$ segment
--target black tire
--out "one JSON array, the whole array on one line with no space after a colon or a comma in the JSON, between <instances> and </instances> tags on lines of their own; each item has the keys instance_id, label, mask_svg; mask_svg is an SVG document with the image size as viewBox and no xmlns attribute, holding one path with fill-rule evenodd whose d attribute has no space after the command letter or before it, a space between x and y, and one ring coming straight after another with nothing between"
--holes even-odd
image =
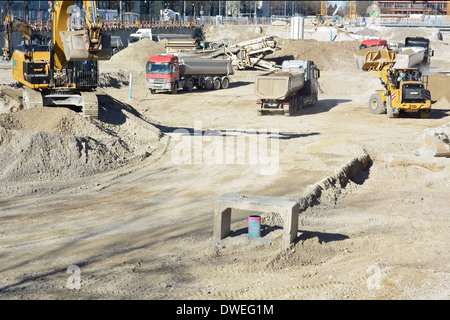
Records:
<instances>
[{"instance_id":1,"label":"black tire","mask_svg":"<svg viewBox=\"0 0 450 320\"><path fill-rule=\"evenodd\" d=\"M430 118L431 110L419 110L418 113L419 118L426 119Z\"/></svg>"},{"instance_id":2,"label":"black tire","mask_svg":"<svg viewBox=\"0 0 450 320\"><path fill-rule=\"evenodd\" d=\"M302 98L298 98L297 109L297 111L301 111L303 108L304 103Z\"/></svg>"},{"instance_id":3,"label":"black tire","mask_svg":"<svg viewBox=\"0 0 450 320\"><path fill-rule=\"evenodd\" d=\"M172 94L177 94L178 86L176 82L172 84L171 93Z\"/></svg>"},{"instance_id":4,"label":"black tire","mask_svg":"<svg viewBox=\"0 0 450 320\"><path fill-rule=\"evenodd\" d=\"M222 85L220 78L214 78L213 82L213 86L214 90L218 90L221 89Z\"/></svg>"},{"instance_id":5,"label":"black tire","mask_svg":"<svg viewBox=\"0 0 450 320\"><path fill-rule=\"evenodd\" d=\"M222 87L223 89L227 89L229 87L230 81L228 77L223 77L222 80Z\"/></svg>"},{"instance_id":6,"label":"black tire","mask_svg":"<svg viewBox=\"0 0 450 320\"><path fill-rule=\"evenodd\" d=\"M291 101L290 100L289 104L285 104L283 105L284 115L288 117L292 116L293 114L292 110L293 106L293 102Z\"/></svg>"},{"instance_id":7,"label":"black tire","mask_svg":"<svg viewBox=\"0 0 450 320\"><path fill-rule=\"evenodd\" d=\"M194 84L193 80L191 79L189 79L188 82L187 82L185 87L183 87L183 89L189 92L192 92Z\"/></svg>"},{"instance_id":8,"label":"black tire","mask_svg":"<svg viewBox=\"0 0 450 320\"><path fill-rule=\"evenodd\" d=\"M213 79L210 77L206 77L208 78L205 78L204 88L207 90L211 90L213 87Z\"/></svg>"},{"instance_id":9,"label":"black tire","mask_svg":"<svg viewBox=\"0 0 450 320\"><path fill-rule=\"evenodd\" d=\"M386 114L386 106L378 92L377 92L373 94L372 94L369 99L369 105L368 103L369 109L369 111L374 114Z\"/></svg>"}]
</instances>

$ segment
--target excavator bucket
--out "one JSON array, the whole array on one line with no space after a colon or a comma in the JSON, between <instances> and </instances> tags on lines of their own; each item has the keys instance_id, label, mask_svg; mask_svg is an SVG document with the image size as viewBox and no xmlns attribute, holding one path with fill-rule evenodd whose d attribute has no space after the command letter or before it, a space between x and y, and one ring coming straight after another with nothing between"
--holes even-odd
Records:
<instances>
[{"instance_id":1,"label":"excavator bucket","mask_svg":"<svg viewBox=\"0 0 450 320\"><path fill-rule=\"evenodd\" d=\"M429 128L425 130L423 135L424 143L421 148L416 151L416 155L422 156L435 157L450 157L450 123L447 125L435 128Z\"/></svg>"},{"instance_id":2,"label":"excavator bucket","mask_svg":"<svg viewBox=\"0 0 450 320\"><path fill-rule=\"evenodd\" d=\"M61 31L60 33L63 44L66 57L67 61L74 61L97 60L109 60L113 54L113 50L111 46L111 36L103 34L101 37L101 41L100 43L99 50L88 50L88 41L86 33L82 30L77 31Z\"/></svg>"}]
</instances>

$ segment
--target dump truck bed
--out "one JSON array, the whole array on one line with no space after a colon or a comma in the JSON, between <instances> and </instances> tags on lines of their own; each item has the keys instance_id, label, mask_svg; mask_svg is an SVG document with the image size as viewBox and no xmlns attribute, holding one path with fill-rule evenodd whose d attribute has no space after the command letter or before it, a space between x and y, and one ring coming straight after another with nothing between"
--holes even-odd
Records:
<instances>
[{"instance_id":1,"label":"dump truck bed","mask_svg":"<svg viewBox=\"0 0 450 320\"><path fill-rule=\"evenodd\" d=\"M296 92L302 89L304 85L305 73L276 72L274 73L270 73L257 76L255 80L255 93L258 98L266 100L284 100L295 92Z\"/></svg>"},{"instance_id":2,"label":"dump truck bed","mask_svg":"<svg viewBox=\"0 0 450 320\"><path fill-rule=\"evenodd\" d=\"M180 76L187 77L185 76L203 75L207 75L226 76L234 74L234 70L232 65L231 60L221 60L207 59L184 57L180 57Z\"/></svg>"}]
</instances>

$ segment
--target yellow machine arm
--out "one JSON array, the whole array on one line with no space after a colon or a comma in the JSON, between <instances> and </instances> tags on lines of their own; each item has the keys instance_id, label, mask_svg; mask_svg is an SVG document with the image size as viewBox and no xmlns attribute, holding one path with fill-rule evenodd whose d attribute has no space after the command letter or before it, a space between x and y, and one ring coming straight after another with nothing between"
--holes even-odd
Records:
<instances>
[{"instance_id":1,"label":"yellow machine arm","mask_svg":"<svg viewBox=\"0 0 450 320\"><path fill-rule=\"evenodd\" d=\"M86 26L86 30L69 31L68 27L72 12L74 1L54 1L53 14L53 41L55 57L55 68L62 69L68 61L101 60L109 60L112 55L112 51L110 41L110 37L102 34L102 25L98 20L96 5L96 1L83 1L83 7L85 15Z\"/></svg>"},{"instance_id":2,"label":"yellow machine arm","mask_svg":"<svg viewBox=\"0 0 450 320\"><path fill-rule=\"evenodd\" d=\"M9 60L11 51L11 43L12 31L15 30L22 32L22 33L28 41L31 41L31 37L33 32L31 26L26 22L14 17L9 14L7 14L5 18L6 31L5 40L5 47L2 48L3 52L3 60Z\"/></svg>"},{"instance_id":3,"label":"yellow machine arm","mask_svg":"<svg viewBox=\"0 0 450 320\"><path fill-rule=\"evenodd\" d=\"M32 32L32 28L31 27L28 23L17 18L12 17L8 18L11 20L12 25L12 29L17 30L19 30L24 35L27 40L31 41Z\"/></svg>"},{"instance_id":4,"label":"yellow machine arm","mask_svg":"<svg viewBox=\"0 0 450 320\"><path fill-rule=\"evenodd\" d=\"M89 35L89 50L99 50L98 46L100 42L100 40L102 25L98 20L96 5L96 1L83 1L83 6L85 11L85 15L87 28Z\"/></svg>"}]
</instances>

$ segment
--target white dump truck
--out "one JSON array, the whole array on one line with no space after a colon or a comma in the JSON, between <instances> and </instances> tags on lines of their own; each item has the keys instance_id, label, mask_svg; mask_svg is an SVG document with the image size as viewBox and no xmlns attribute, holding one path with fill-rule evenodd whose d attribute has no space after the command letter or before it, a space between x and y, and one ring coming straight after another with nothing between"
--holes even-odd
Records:
<instances>
[{"instance_id":1,"label":"white dump truck","mask_svg":"<svg viewBox=\"0 0 450 320\"><path fill-rule=\"evenodd\" d=\"M255 80L254 91L259 100L257 100L257 111L260 116L270 111L282 110L286 116L290 116L303 108L303 106L314 105L318 99L318 80L320 76L320 71L313 61L305 60L288 60L283 62L281 70L257 76Z\"/></svg>"}]
</instances>

